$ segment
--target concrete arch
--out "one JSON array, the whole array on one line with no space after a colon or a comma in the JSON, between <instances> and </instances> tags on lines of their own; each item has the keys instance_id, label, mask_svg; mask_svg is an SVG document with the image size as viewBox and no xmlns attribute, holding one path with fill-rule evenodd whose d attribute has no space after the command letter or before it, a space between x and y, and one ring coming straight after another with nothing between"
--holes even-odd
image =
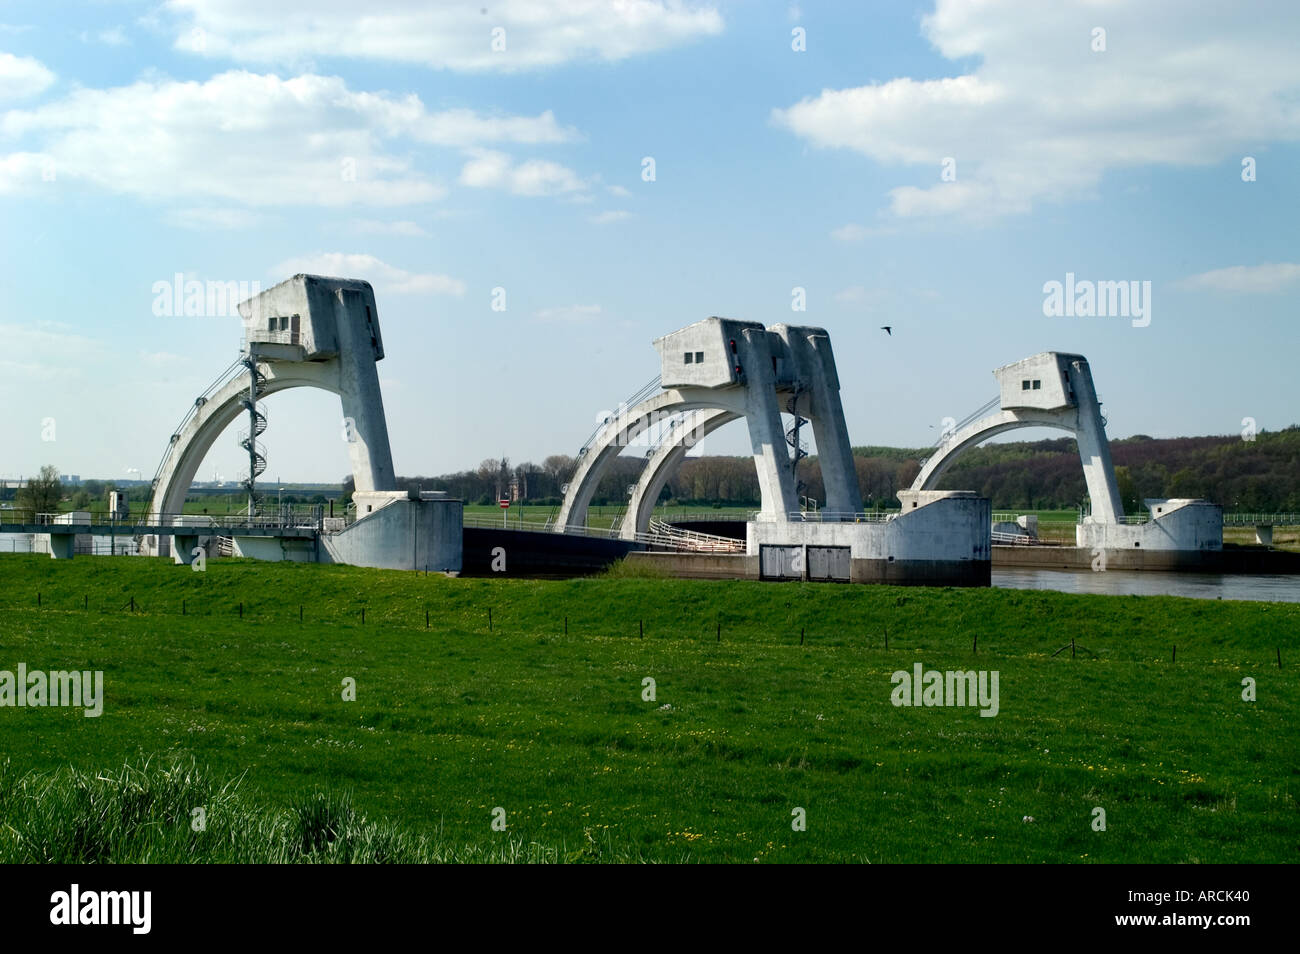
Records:
<instances>
[{"instance_id":1,"label":"concrete arch","mask_svg":"<svg viewBox=\"0 0 1300 954\"><path fill-rule=\"evenodd\" d=\"M1019 428L1032 427L1054 428L1077 434L1077 425L1064 415L1056 416L1045 414L1026 414L1014 411L1000 411L968 424L952 433L923 464L920 472L910 488L914 490L933 490L939 479L962 453L999 434Z\"/></svg>"},{"instance_id":2,"label":"concrete arch","mask_svg":"<svg viewBox=\"0 0 1300 954\"><path fill-rule=\"evenodd\" d=\"M680 436L672 435L675 439L663 440L652 452L636 484L621 525L620 536L626 539L635 539L637 533L648 531L655 504L666 483L676 471L693 445L727 424L740 419L741 415L725 410L713 409L695 412L694 426L683 429Z\"/></svg>"},{"instance_id":3,"label":"concrete arch","mask_svg":"<svg viewBox=\"0 0 1300 954\"><path fill-rule=\"evenodd\" d=\"M1083 356L1046 352L1000 368L993 372L1000 382L1000 410L963 425L946 438L923 464L911 490L933 490L940 477L961 453L991 437L1021 427L1050 427L1071 432L1076 439L1095 521L1115 525L1124 513L1117 486L1102 417L1088 362Z\"/></svg>"},{"instance_id":4,"label":"concrete arch","mask_svg":"<svg viewBox=\"0 0 1300 954\"><path fill-rule=\"evenodd\" d=\"M293 387L315 387L338 395L342 404L343 422L357 492L393 490L395 478L376 364L384 355L372 287L364 281L299 274L239 304L245 334L244 358L252 357L262 379L256 390L259 399ZM181 511L184 498L205 455L220 434L245 410L244 403L250 392L249 373L245 370L226 380L209 398L198 400L179 432L173 435L155 480L148 514L155 523ZM154 544L158 552L166 552L165 537Z\"/></svg>"},{"instance_id":5,"label":"concrete arch","mask_svg":"<svg viewBox=\"0 0 1300 954\"><path fill-rule=\"evenodd\" d=\"M781 415L784 409L811 423L824 469L829 509L852 513L860 508L860 498L839 393L839 385L829 338L824 329L780 324L769 329L758 323L712 317L655 340L661 363L660 382L664 390L629 409L624 407L580 453L577 469L571 480L555 528L559 532L584 523L591 497L610 460L654 422L687 412L707 412L697 417L695 427L668 435L654 452L633 491L629 512L619 532L627 538L648 527L649 509L673 469L679 464L689 445L687 438L703 425L706 433L742 416L746 422L758 481L763 519L784 524L799 507L788 443L795 439L784 431Z\"/></svg>"},{"instance_id":6,"label":"concrete arch","mask_svg":"<svg viewBox=\"0 0 1300 954\"><path fill-rule=\"evenodd\" d=\"M163 514L180 513L185 497L199 467L220 434L244 412L243 402L248 396L247 375L236 375L202 405L174 439L159 473L149 509L150 519L156 521ZM341 391L337 363L324 364L259 362L259 372L266 376L259 390L259 398L297 387L314 387L339 395Z\"/></svg>"},{"instance_id":7,"label":"concrete arch","mask_svg":"<svg viewBox=\"0 0 1300 954\"><path fill-rule=\"evenodd\" d=\"M631 408L623 409L588 446L580 457L576 471L570 480L555 528L556 532L564 532L567 527L584 525L591 498L608 465L637 437L653 424L683 412L702 410L729 413L732 419L745 415L740 393L690 388L665 390Z\"/></svg>"}]
</instances>

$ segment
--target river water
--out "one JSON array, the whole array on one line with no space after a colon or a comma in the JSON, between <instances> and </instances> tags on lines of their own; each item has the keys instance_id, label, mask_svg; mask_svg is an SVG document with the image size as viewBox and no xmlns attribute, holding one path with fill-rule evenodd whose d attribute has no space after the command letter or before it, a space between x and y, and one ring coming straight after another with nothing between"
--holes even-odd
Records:
<instances>
[{"instance_id":1,"label":"river water","mask_svg":"<svg viewBox=\"0 0 1300 954\"><path fill-rule=\"evenodd\" d=\"M991 584L996 587L1024 589L1045 589L1071 593L1122 595L1169 595L1195 598L1289 602L1300 602L1300 575L1259 575L1150 571L1122 571L1060 570L1037 568L993 567Z\"/></svg>"}]
</instances>

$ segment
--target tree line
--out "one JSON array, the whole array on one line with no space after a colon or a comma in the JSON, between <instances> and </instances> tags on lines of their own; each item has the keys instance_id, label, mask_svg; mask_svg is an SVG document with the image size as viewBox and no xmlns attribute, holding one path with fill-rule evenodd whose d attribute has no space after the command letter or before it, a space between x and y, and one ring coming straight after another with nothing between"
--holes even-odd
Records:
<instances>
[{"instance_id":1,"label":"tree line","mask_svg":"<svg viewBox=\"0 0 1300 954\"><path fill-rule=\"evenodd\" d=\"M1126 512L1141 512L1146 498L1201 497L1221 505L1230 512L1300 512L1300 425L1277 431L1260 431L1251 441L1235 435L1158 439L1142 435L1110 442L1118 486ZM1075 510L1089 502L1073 437L1029 442L991 443L968 451L956 460L939 481L939 488L973 490L989 498L996 510ZM476 469L430 477L399 477L398 489L444 491L469 503L490 504L502 498L558 507L578 464L575 458L557 453L541 461L512 464L508 457L486 459ZM659 501L674 506L760 506L760 492L752 457L703 456L686 458L665 485ZM859 487L866 510L898 508L897 492L911 486L929 449L865 446L852 449ZM79 510L103 510L113 482L89 480L75 489L62 487L57 470L48 466L16 493L15 509L37 512L57 511L64 502ZM593 505L623 505L645 466L645 456L624 455L609 464L593 495ZM796 474L800 494L824 506L825 488L817 456L802 460ZM147 501L151 490L147 484L128 488L132 501ZM341 482L344 502L352 496L352 476ZM303 497L303 502L325 503L325 495Z\"/></svg>"},{"instance_id":2,"label":"tree line","mask_svg":"<svg viewBox=\"0 0 1300 954\"><path fill-rule=\"evenodd\" d=\"M1260 431L1251 441L1235 435L1160 439L1139 435L1110 442L1118 487L1127 513L1140 513L1147 498L1202 497L1231 511L1266 512L1300 512L1300 427L1294 425L1279 431ZM938 482L939 488L973 490L988 498L997 510L1075 510L1089 503L1075 440L1068 437L1026 442L991 443L969 450L957 459ZM522 499L532 503L557 506L578 462L568 455L552 455L538 465L528 462L512 465L508 458L484 460L476 470L430 478L404 478L400 486L416 489L443 490L468 502L487 504L510 494L512 481ZM676 506L760 506L760 493L752 457L704 456L686 458L660 494L660 502ZM898 508L897 492L910 487L930 449L865 446L852 448L859 487L866 510ZM595 505L623 505L646 463L642 456L620 456L607 468L592 497ZM799 493L823 505L827 495L817 456L802 460L797 472Z\"/></svg>"}]
</instances>

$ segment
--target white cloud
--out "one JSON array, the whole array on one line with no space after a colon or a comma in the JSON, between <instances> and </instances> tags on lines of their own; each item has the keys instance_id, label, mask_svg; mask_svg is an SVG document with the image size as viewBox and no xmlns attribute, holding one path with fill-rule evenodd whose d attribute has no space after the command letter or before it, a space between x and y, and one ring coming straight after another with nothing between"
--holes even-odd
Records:
<instances>
[{"instance_id":1,"label":"white cloud","mask_svg":"<svg viewBox=\"0 0 1300 954\"><path fill-rule=\"evenodd\" d=\"M587 186L576 173L564 166L547 160L532 159L516 165L508 155L496 151L476 150L463 167L459 179L460 183L471 187L504 189L514 194L524 196L541 196L583 192Z\"/></svg>"},{"instance_id":2,"label":"white cloud","mask_svg":"<svg viewBox=\"0 0 1300 954\"><path fill-rule=\"evenodd\" d=\"M525 144L548 144L569 142L581 138L575 128L558 126L552 111L548 110L535 117L519 116L483 116L470 109L459 108L446 110L438 113L413 117L412 134L417 140L443 145L469 146L487 142L509 142ZM417 98L414 105L420 106Z\"/></svg>"},{"instance_id":3,"label":"white cloud","mask_svg":"<svg viewBox=\"0 0 1300 954\"><path fill-rule=\"evenodd\" d=\"M631 213L625 210L608 210L589 217L589 221L598 225L605 225L624 220L630 217Z\"/></svg>"},{"instance_id":4,"label":"white cloud","mask_svg":"<svg viewBox=\"0 0 1300 954\"><path fill-rule=\"evenodd\" d=\"M409 220L393 221L367 220L353 220L350 224L351 230L359 233L391 235L406 237L427 237L430 233L418 224Z\"/></svg>"},{"instance_id":5,"label":"white cloud","mask_svg":"<svg viewBox=\"0 0 1300 954\"><path fill-rule=\"evenodd\" d=\"M559 127L550 111L535 116L482 116L464 108L431 114L417 97L350 90L342 78L307 74L287 79L232 70L203 81L144 80L125 87L79 90L56 102L0 114L0 138L36 140L42 150L0 154L0 192L39 183L42 161L52 159L60 177L88 182L108 190L152 198L215 199L248 205L387 206L418 204L442 199L448 190L413 165L411 143L458 147L484 142L542 143L564 141L576 134Z\"/></svg>"},{"instance_id":6,"label":"white cloud","mask_svg":"<svg viewBox=\"0 0 1300 954\"><path fill-rule=\"evenodd\" d=\"M467 289L465 282L442 274L424 273L413 273L388 264L369 254L352 254L334 252L309 254L287 260L271 268L272 279L278 282L294 274L303 273L361 279L371 282L378 294L437 294L464 295Z\"/></svg>"},{"instance_id":7,"label":"white cloud","mask_svg":"<svg viewBox=\"0 0 1300 954\"><path fill-rule=\"evenodd\" d=\"M898 217L952 215L986 216L1029 211L1038 202L1076 199L1093 194L1105 173L1128 167L1205 165L1235 160L1270 142L1300 140L1300 62L1294 54L1294 37L1300 29L1300 8L1250 1L1188 14L1181 0L1122 0L1101 5L1089 0L1058 0L1047 14L1039 0L991 0L976 5L957 0L938 0L935 11L921 21L924 34L939 53L954 63L979 62L960 76L932 79L899 78L849 89L825 90L771 116L775 122L817 147L852 149L882 164L919 167L920 179L890 190L890 211ZM1105 52L1092 52L1092 29L1102 23L1107 31ZM939 179L945 158L955 159L955 182Z\"/></svg>"},{"instance_id":8,"label":"white cloud","mask_svg":"<svg viewBox=\"0 0 1300 954\"><path fill-rule=\"evenodd\" d=\"M854 285L846 288L836 293L833 297L837 302L846 303L856 303L865 301L868 298L866 289L860 285Z\"/></svg>"},{"instance_id":9,"label":"white cloud","mask_svg":"<svg viewBox=\"0 0 1300 954\"><path fill-rule=\"evenodd\" d=\"M870 230L860 224L848 223L831 231L831 237L840 241L859 241L868 236Z\"/></svg>"},{"instance_id":10,"label":"white cloud","mask_svg":"<svg viewBox=\"0 0 1300 954\"><path fill-rule=\"evenodd\" d=\"M1180 287L1221 291L1251 293L1261 293L1274 292L1300 281L1300 263L1277 263L1252 266L1234 266L1209 271L1189 277L1178 282Z\"/></svg>"},{"instance_id":11,"label":"white cloud","mask_svg":"<svg viewBox=\"0 0 1300 954\"><path fill-rule=\"evenodd\" d=\"M94 34L84 31L80 34L80 38L83 43L96 42L110 46L118 46L129 45L131 41L120 27L115 26L109 29L102 30Z\"/></svg>"},{"instance_id":12,"label":"white cloud","mask_svg":"<svg viewBox=\"0 0 1300 954\"><path fill-rule=\"evenodd\" d=\"M319 57L356 58L425 65L438 69L509 72L557 65L576 60L615 61L680 45L723 31L723 18L715 8L687 0L503 0L456 3L414 3L409 0L370 0L362 7L344 0L278 0L272 5L259 0L168 0L163 9L172 15L176 50L261 64L302 64ZM493 51L493 29L504 30L505 51Z\"/></svg>"},{"instance_id":13,"label":"white cloud","mask_svg":"<svg viewBox=\"0 0 1300 954\"><path fill-rule=\"evenodd\" d=\"M602 313L602 307L596 303L591 305L573 305L553 307L542 309L535 313L536 318L543 321L573 323L590 321L600 317Z\"/></svg>"},{"instance_id":14,"label":"white cloud","mask_svg":"<svg viewBox=\"0 0 1300 954\"><path fill-rule=\"evenodd\" d=\"M48 88L55 80L55 74L34 58L17 56L9 53L0 52L0 100L13 100L32 96Z\"/></svg>"},{"instance_id":15,"label":"white cloud","mask_svg":"<svg viewBox=\"0 0 1300 954\"><path fill-rule=\"evenodd\" d=\"M620 198L627 198L631 196L631 191L620 185L612 185L605 187L610 194Z\"/></svg>"},{"instance_id":16,"label":"white cloud","mask_svg":"<svg viewBox=\"0 0 1300 954\"><path fill-rule=\"evenodd\" d=\"M169 223L178 227L199 231L215 230L240 230L254 227L261 222L261 216L245 209L233 208L182 208L168 211L163 218Z\"/></svg>"}]
</instances>

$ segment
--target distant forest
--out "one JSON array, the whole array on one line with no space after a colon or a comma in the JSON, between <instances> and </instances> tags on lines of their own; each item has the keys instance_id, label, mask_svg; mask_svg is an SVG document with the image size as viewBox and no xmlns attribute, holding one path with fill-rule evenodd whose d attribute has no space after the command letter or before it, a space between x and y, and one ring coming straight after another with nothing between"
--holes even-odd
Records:
<instances>
[{"instance_id":1,"label":"distant forest","mask_svg":"<svg viewBox=\"0 0 1300 954\"><path fill-rule=\"evenodd\" d=\"M1158 439L1140 435L1110 442L1118 485L1127 512L1139 512L1144 498L1203 497L1236 512L1300 512L1300 426L1273 432L1261 431L1252 442L1237 435ZM993 443L969 450L955 462L940 481L940 488L974 490L990 498L997 510L1076 509L1088 499L1073 437L1032 442ZM511 464L508 458L484 461L476 470L434 477L401 478L401 487L444 490L471 503L491 503L517 488L517 496L530 503L558 505L576 462L570 456L553 455L541 463ZM687 458L666 485L661 501L684 506L759 506L759 490L752 458L707 456ZM859 486L866 509L898 507L897 491L910 486L930 448L854 447ZM622 504L645 463L644 458L623 456L610 465L593 498L594 504ZM800 493L823 503L826 497L819 462L814 455L799 466ZM350 494L352 487L349 477L343 487Z\"/></svg>"}]
</instances>

